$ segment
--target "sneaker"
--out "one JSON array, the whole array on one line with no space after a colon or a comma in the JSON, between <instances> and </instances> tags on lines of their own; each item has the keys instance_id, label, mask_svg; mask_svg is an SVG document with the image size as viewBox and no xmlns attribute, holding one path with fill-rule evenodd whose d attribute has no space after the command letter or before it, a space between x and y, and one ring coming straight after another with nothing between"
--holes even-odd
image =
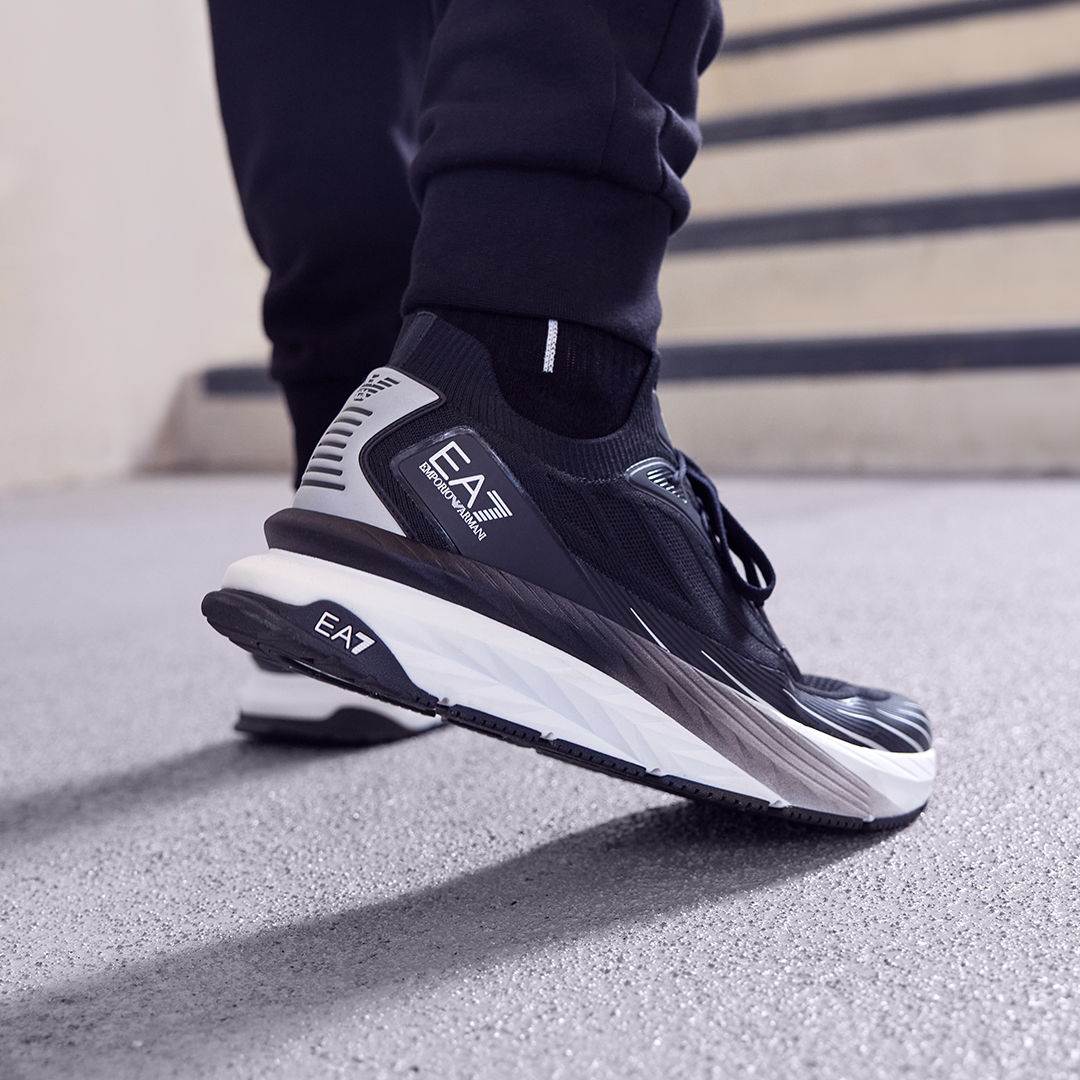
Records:
<instances>
[{"instance_id":1,"label":"sneaker","mask_svg":"<svg viewBox=\"0 0 1080 1080\"><path fill-rule=\"evenodd\" d=\"M313 453L292 507L267 520L269 551L231 565L221 590L205 597L202 610L214 627L244 648L298 670L584 766L676 794L824 825L874 829L901 826L917 816L929 797L935 766L928 721L916 703L896 694L802 673L775 636L762 607L775 581L764 553L723 507L707 477L670 445L654 393L658 362L655 358L626 424L608 437L576 440L553 434L516 414L502 398L487 351L475 339L428 312L408 320L388 367L375 370L350 398Z\"/></svg>"},{"instance_id":2,"label":"sneaker","mask_svg":"<svg viewBox=\"0 0 1080 1080\"><path fill-rule=\"evenodd\" d=\"M318 681L259 658L240 692L239 717L234 730L268 741L347 747L364 746L403 739L441 726L441 720L396 705L362 696L353 689Z\"/></svg>"}]
</instances>

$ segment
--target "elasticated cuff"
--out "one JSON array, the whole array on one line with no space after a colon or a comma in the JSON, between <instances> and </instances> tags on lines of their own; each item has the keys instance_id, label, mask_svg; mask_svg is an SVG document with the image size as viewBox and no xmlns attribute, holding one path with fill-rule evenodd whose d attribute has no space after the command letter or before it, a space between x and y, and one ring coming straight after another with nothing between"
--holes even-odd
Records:
<instances>
[{"instance_id":1,"label":"elasticated cuff","mask_svg":"<svg viewBox=\"0 0 1080 1080\"><path fill-rule=\"evenodd\" d=\"M458 307L495 313L570 320L601 329L652 351L660 319L657 279L671 224L671 209L663 200L600 180L544 171L472 167L439 174L430 180L424 192L420 229L414 250L410 283L402 303L405 314L430 306Z\"/></svg>"}]
</instances>

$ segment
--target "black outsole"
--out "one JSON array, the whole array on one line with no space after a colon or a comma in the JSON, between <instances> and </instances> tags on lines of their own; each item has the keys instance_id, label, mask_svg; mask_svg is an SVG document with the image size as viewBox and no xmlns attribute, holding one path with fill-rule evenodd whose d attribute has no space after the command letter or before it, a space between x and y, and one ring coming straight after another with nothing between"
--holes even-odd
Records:
<instances>
[{"instance_id":1,"label":"black outsole","mask_svg":"<svg viewBox=\"0 0 1080 1080\"><path fill-rule=\"evenodd\" d=\"M640 766L563 740L547 740L536 730L464 706L440 704L436 698L410 683L411 692L396 692L355 671L341 661L340 655L327 648L276 610L276 601L235 590L219 590L204 597L201 611L214 628L246 651L292 670L430 715L437 711L444 720L476 732L531 749L564 762L678 796L807 825L862 832L885 831L905 827L921 814L925 805L903 815L869 821L794 807L773 807L767 802L667 775L653 775Z\"/></svg>"},{"instance_id":2,"label":"black outsole","mask_svg":"<svg viewBox=\"0 0 1080 1080\"><path fill-rule=\"evenodd\" d=\"M297 626L278 612L276 602L236 590L223 589L205 595L201 610L213 628L260 661L267 661L283 669L296 671L344 688L358 691L372 698L404 707L429 716L436 715L438 703L436 699L402 677L394 688L359 674L342 661L339 653L322 648L320 640Z\"/></svg>"},{"instance_id":3,"label":"black outsole","mask_svg":"<svg viewBox=\"0 0 1080 1080\"><path fill-rule=\"evenodd\" d=\"M474 710L451 706L443 711L446 720L474 731L532 749L539 753L570 764L686 798L713 803L735 810L775 817L804 824L854 831L885 831L903 827L920 815L926 804L907 814L868 822L858 818L827 814L794 807L777 808L764 801L668 775L653 775L640 766L564 740L546 740L538 731Z\"/></svg>"}]
</instances>

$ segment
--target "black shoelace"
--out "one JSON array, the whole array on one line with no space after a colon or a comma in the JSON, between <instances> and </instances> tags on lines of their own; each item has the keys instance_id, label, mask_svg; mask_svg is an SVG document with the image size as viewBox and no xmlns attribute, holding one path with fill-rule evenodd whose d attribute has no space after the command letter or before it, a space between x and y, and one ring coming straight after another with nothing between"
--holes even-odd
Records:
<instances>
[{"instance_id":1,"label":"black shoelace","mask_svg":"<svg viewBox=\"0 0 1080 1080\"><path fill-rule=\"evenodd\" d=\"M678 450L675 481L692 495L706 533L711 537L718 561L729 574L740 594L758 605L763 605L773 591L776 581L774 569L764 552L721 502L715 487L703 470ZM741 574L732 559L733 554L741 563L744 570Z\"/></svg>"}]
</instances>

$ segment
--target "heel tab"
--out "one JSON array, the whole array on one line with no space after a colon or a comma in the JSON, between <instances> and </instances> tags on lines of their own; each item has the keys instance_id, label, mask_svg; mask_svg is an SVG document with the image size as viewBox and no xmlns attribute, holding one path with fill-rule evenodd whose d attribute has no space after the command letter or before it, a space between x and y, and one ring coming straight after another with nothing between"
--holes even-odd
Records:
<instances>
[{"instance_id":1,"label":"heel tab","mask_svg":"<svg viewBox=\"0 0 1080 1080\"><path fill-rule=\"evenodd\" d=\"M375 369L347 400L316 446L300 481L293 504L295 508L312 510L366 523L400 535L404 533L393 513L375 492L364 473L360 462L361 452L373 438L410 416L425 412L445 400L438 391L400 369L387 366Z\"/></svg>"}]
</instances>

